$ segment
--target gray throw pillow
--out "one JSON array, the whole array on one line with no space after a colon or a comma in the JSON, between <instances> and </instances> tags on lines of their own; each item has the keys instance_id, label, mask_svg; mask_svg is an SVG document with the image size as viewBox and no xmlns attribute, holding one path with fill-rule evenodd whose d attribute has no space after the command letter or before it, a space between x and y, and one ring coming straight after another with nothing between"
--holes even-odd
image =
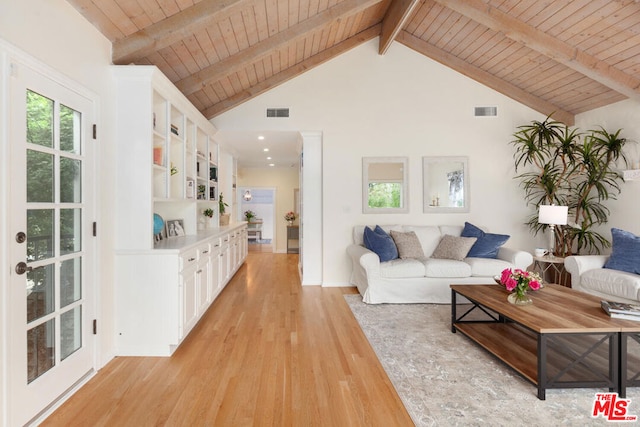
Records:
<instances>
[{"instance_id":1,"label":"gray throw pillow","mask_svg":"<svg viewBox=\"0 0 640 427\"><path fill-rule=\"evenodd\" d=\"M432 258L441 259L449 259L461 261L465 258L476 241L478 239L474 237L458 237L445 234L431 256Z\"/></svg>"},{"instance_id":2,"label":"gray throw pillow","mask_svg":"<svg viewBox=\"0 0 640 427\"><path fill-rule=\"evenodd\" d=\"M400 232L391 230L390 234L394 241L398 250L399 258L403 259L412 258L424 258L425 256L419 240L415 232L414 231L406 232Z\"/></svg>"}]
</instances>

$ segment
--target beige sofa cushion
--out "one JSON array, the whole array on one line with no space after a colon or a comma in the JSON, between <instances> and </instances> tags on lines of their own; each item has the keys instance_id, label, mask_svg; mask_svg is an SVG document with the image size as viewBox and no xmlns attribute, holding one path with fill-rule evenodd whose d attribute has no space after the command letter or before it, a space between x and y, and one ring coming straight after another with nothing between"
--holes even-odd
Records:
<instances>
[{"instance_id":1,"label":"beige sofa cushion","mask_svg":"<svg viewBox=\"0 0 640 427\"><path fill-rule=\"evenodd\" d=\"M492 277L498 275L498 277L505 268L514 268L514 265L506 261L500 259L468 257L464 259L465 263L469 264L471 268L471 276L478 277Z\"/></svg>"},{"instance_id":2,"label":"beige sofa cushion","mask_svg":"<svg viewBox=\"0 0 640 427\"><path fill-rule=\"evenodd\" d=\"M425 269L425 273L427 277L442 278L449 278L471 277L471 269L470 265L462 261L446 259L439 259L429 258L424 261Z\"/></svg>"},{"instance_id":3,"label":"beige sofa cushion","mask_svg":"<svg viewBox=\"0 0 640 427\"><path fill-rule=\"evenodd\" d=\"M477 238L473 237L456 237L447 234L443 236L440 242L431 256L432 258L441 259L447 259L461 261L465 258L472 246L476 242Z\"/></svg>"},{"instance_id":4,"label":"beige sofa cushion","mask_svg":"<svg viewBox=\"0 0 640 427\"><path fill-rule=\"evenodd\" d=\"M381 263L380 264L380 275L385 278L408 278L425 277L425 265L421 261L414 259L397 259Z\"/></svg>"},{"instance_id":5,"label":"beige sofa cushion","mask_svg":"<svg viewBox=\"0 0 640 427\"><path fill-rule=\"evenodd\" d=\"M393 230L391 230L390 234L397 247L399 258L404 259L410 258L417 259L421 259L425 257L422 247L415 232L411 231L405 232L400 232Z\"/></svg>"}]
</instances>

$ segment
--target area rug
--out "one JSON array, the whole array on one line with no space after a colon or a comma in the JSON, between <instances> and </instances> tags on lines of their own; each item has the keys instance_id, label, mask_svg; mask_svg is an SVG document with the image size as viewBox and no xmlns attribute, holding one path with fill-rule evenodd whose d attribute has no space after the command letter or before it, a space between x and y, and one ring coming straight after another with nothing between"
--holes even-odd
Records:
<instances>
[{"instance_id":1,"label":"area rug","mask_svg":"<svg viewBox=\"0 0 640 427\"><path fill-rule=\"evenodd\" d=\"M430 304L391 304L369 305L363 303L359 295L344 295L347 302L408 411L417 426L559 426L609 425L602 415L592 418L595 394L608 391L601 389L558 389L546 391L546 401L537 399L537 388L511 369L460 333L453 334L450 329L450 306ZM626 397L630 401L626 414L640 416L640 388L628 388Z\"/></svg>"}]
</instances>

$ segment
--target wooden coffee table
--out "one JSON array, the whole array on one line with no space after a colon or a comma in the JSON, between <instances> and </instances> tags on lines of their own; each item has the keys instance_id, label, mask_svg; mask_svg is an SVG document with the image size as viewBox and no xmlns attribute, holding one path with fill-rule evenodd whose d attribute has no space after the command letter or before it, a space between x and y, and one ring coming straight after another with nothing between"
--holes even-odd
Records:
<instances>
[{"instance_id":1,"label":"wooden coffee table","mask_svg":"<svg viewBox=\"0 0 640 427\"><path fill-rule=\"evenodd\" d=\"M629 364L626 339L640 336L640 322L612 319L601 310L599 298L558 285L547 285L539 291L530 293L534 304L527 306L516 306L507 302L508 291L498 284L486 285L451 285L452 295L452 332L459 331L514 369L526 379L538 387L538 399L545 400L545 390L556 388L606 388L624 397L627 386L640 385L636 375L628 379L627 368Z\"/></svg>"}]
</instances>

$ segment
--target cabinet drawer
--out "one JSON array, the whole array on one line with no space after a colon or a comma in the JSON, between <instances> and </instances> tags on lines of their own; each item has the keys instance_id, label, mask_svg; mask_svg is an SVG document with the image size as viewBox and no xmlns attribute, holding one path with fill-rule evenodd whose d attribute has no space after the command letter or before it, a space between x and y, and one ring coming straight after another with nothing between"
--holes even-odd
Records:
<instances>
[{"instance_id":1,"label":"cabinet drawer","mask_svg":"<svg viewBox=\"0 0 640 427\"><path fill-rule=\"evenodd\" d=\"M211 244L207 243L202 245L198 246L198 255L200 259L210 256L211 250Z\"/></svg>"},{"instance_id":2,"label":"cabinet drawer","mask_svg":"<svg viewBox=\"0 0 640 427\"><path fill-rule=\"evenodd\" d=\"M191 266L195 266L197 264L198 254L198 250L194 248L184 252L180 254L180 269L181 271Z\"/></svg>"}]
</instances>

